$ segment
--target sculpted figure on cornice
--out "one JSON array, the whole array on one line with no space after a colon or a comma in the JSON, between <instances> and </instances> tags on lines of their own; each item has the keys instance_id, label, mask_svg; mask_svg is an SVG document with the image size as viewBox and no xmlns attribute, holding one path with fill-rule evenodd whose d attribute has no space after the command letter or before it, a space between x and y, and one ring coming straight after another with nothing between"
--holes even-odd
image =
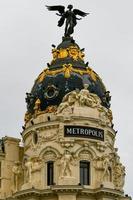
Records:
<instances>
[{"instance_id":1,"label":"sculpted figure on cornice","mask_svg":"<svg viewBox=\"0 0 133 200\"><path fill-rule=\"evenodd\" d=\"M102 179L102 183L107 182L112 182L117 190L122 190L124 185L125 177L125 167L120 163L120 159L116 152L114 152L107 155L106 153L105 155L101 157L97 157L94 162L94 166L97 171L98 175L99 183Z\"/></svg>"},{"instance_id":2,"label":"sculpted figure on cornice","mask_svg":"<svg viewBox=\"0 0 133 200\"><path fill-rule=\"evenodd\" d=\"M94 162L94 166L96 170L100 171L99 180L102 182L100 183L107 182L111 182L112 180L112 159L110 154L107 155L106 153L105 155L101 157L97 157Z\"/></svg>"},{"instance_id":3,"label":"sculpted figure on cornice","mask_svg":"<svg viewBox=\"0 0 133 200\"><path fill-rule=\"evenodd\" d=\"M35 173L41 170L42 166L42 162L41 159L37 158L39 157L36 157L32 158L32 168L31 172L34 173Z\"/></svg>"},{"instance_id":4,"label":"sculpted figure on cornice","mask_svg":"<svg viewBox=\"0 0 133 200\"><path fill-rule=\"evenodd\" d=\"M34 182L37 183L40 181L38 174L39 173L40 175L40 171L42 167L42 162L39 158L35 157L33 157L29 159L24 163L25 179L25 183L30 183L34 184Z\"/></svg>"},{"instance_id":5,"label":"sculpted figure on cornice","mask_svg":"<svg viewBox=\"0 0 133 200\"><path fill-rule=\"evenodd\" d=\"M72 113L74 106L78 99L79 90L77 89L65 95L63 99L61 104L59 106L57 110L57 114L63 112L65 109L65 112L68 107L69 109L69 105L71 107L69 111L71 113Z\"/></svg>"},{"instance_id":6,"label":"sculpted figure on cornice","mask_svg":"<svg viewBox=\"0 0 133 200\"><path fill-rule=\"evenodd\" d=\"M20 183L20 179L23 173L22 167L20 162L19 161L15 161L14 165L12 169L13 175L13 187L14 185L13 191L16 192L19 190Z\"/></svg>"},{"instance_id":7,"label":"sculpted figure on cornice","mask_svg":"<svg viewBox=\"0 0 133 200\"><path fill-rule=\"evenodd\" d=\"M40 172L42 168L42 160L37 157L34 157L32 160L32 172L31 170L32 176L32 185L36 187L39 187L41 183L41 173Z\"/></svg>"},{"instance_id":8,"label":"sculpted figure on cornice","mask_svg":"<svg viewBox=\"0 0 133 200\"><path fill-rule=\"evenodd\" d=\"M101 101L100 100L98 96L94 94L89 92L88 88L88 84L84 84L84 89L82 89L79 93L78 98L80 107L81 106L85 106L92 107L92 108L100 106Z\"/></svg>"},{"instance_id":9,"label":"sculpted figure on cornice","mask_svg":"<svg viewBox=\"0 0 133 200\"><path fill-rule=\"evenodd\" d=\"M113 117L112 115L112 111L109 109L108 109L101 105L101 101L99 97L95 94L89 92L88 88L88 84L84 84L84 89L83 89L80 91L77 89L65 95L65 96L62 101L62 102L59 106L57 110L57 114L62 113L72 114L74 110L74 107L82 107L86 106L92 108L97 108L99 112L100 124L103 125L107 125L111 126L112 124Z\"/></svg>"},{"instance_id":10,"label":"sculpted figure on cornice","mask_svg":"<svg viewBox=\"0 0 133 200\"><path fill-rule=\"evenodd\" d=\"M104 168L103 175L103 179L102 177L103 181L104 182L111 182L112 180L112 164L111 160L110 155L105 155L103 158L103 170Z\"/></svg>"},{"instance_id":11,"label":"sculpted figure on cornice","mask_svg":"<svg viewBox=\"0 0 133 200\"><path fill-rule=\"evenodd\" d=\"M124 185L125 179L125 167L121 164L120 159L120 158L117 153L117 149L113 154L113 182L115 186L116 189L121 190L122 190Z\"/></svg>"},{"instance_id":12,"label":"sculpted figure on cornice","mask_svg":"<svg viewBox=\"0 0 133 200\"><path fill-rule=\"evenodd\" d=\"M74 107L75 106L86 106L94 108L95 107L99 107L101 103L101 102L100 98L96 95L92 93L90 93L88 89L86 88L88 88L88 84L84 84L84 89L83 89L80 91L77 89L69 93L64 97L62 102L59 106L57 110L57 114L59 113L66 112L66 111L69 106L72 114Z\"/></svg>"},{"instance_id":13,"label":"sculpted figure on cornice","mask_svg":"<svg viewBox=\"0 0 133 200\"><path fill-rule=\"evenodd\" d=\"M117 163L114 167L113 171L114 169L113 177L113 181L116 189L121 190L122 190L124 185L125 179L125 168L121 163Z\"/></svg>"},{"instance_id":14,"label":"sculpted figure on cornice","mask_svg":"<svg viewBox=\"0 0 133 200\"><path fill-rule=\"evenodd\" d=\"M25 179L25 183L31 183L31 175L32 167L32 163L31 159L27 160L26 160L24 164L24 169L25 175L24 173L25 177L24 175Z\"/></svg>"},{"instance_id":15,"label":"sculpted figure on cornice","mask_svg":"<svg viewBox=\"0 0 133 200\"><path fill-rule=\"evenodd\" d=\"M60 161L60 177L65 177L65 176L69 177L72 176L71 163L72 165L73 159L73 158L70 152L71 151L65 150L63 155Z\"/></svg>"}]
</instances>

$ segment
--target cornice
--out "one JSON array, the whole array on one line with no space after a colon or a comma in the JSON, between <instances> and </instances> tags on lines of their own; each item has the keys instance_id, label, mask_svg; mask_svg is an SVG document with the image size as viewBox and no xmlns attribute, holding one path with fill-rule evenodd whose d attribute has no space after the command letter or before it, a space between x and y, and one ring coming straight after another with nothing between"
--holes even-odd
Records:
<instances>
[{"instance_id":1,"label":"cornice","mask_svg":"<svg viewBox=\"0 0 133 200\"><path fill-rule=\"evenodd\" d=\"M101 196L106 196L119 197L123 197L123 192L120 192L122 191L107 188L103 188L91 189L84 188L84 186L76 185L53 185L55 186L51 186L49 189L45 189L41 190L33 188L17 192L18 193L13 194L13 196L7 199L21 199L32 196L39 197L44 197L53 196L62 193L63 195L63 193L67 194L66 193L70 194L75 193L82 196L94 196L92 197Z\"/></svg>"}]
</instances>

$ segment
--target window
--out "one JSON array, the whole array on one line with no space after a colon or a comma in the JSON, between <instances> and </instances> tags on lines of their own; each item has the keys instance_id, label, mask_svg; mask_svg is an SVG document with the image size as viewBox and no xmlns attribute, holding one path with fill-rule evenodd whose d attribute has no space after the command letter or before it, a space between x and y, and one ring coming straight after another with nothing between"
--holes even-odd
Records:
<instances>
[{"instance_id":1,"label":"window","mask_svg":"<svg viewBox=\"0 0 133 200\"><path fill-rule=\"evenodd\" d=\"M110 180L108 181L112 182L112 170L110 166L108 169L110 177Z\"/></svg>"},{"instance_id":2,"label":"window","mask_svg":"<svg viewBox=\"0 0 133 200\"><path fill-rule=\"evenodd\" d=\"M33 134L33 143L36 145L38 141L38 135L35 131Z\"/></svg>"},{"instance_id":3,"label":"window","mask_svg":"<svg viewBox=\"0 0 133 200\"><path fill-rule=\"evenodd\" d=\"M80 161L80 184L85 185L90 185L90 162L86 161Z\"/></svg>"},{"instance_id":4,"label":"window","mask_svg":"<svg viewBox=\"0 0 133 200\"><path fill-rule=\"evenodd\" d=\"M47 185L53 185L54 173L54 166L53 161L48 161L47 164Z\"/></svg>"},{"instance_id":5,"label":"window","mask_svg":"<svg viewBox=\"0 0 133 200\"><path fill-rule=\"evenodd\" d=\"M47 117L48 121L52 120L50 118L50 116Z\"/></svg>"}]
</instances>

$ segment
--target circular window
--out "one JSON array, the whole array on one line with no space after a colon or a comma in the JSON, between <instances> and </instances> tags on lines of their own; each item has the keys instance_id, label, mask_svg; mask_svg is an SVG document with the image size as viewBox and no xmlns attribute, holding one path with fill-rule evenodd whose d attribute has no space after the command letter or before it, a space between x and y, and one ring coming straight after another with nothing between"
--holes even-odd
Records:
<instances>
[{"instance_id":1,"label":"circular window","mask_svg":"<svg viewBox=\"0 0 133 200\"><path fill-rule=\"evenodd\" d=\"M49 85L44 93L44 97L47 99L52 99L56 97L57 97L58 93L59 93L57 88L53 85L50 86Z\"/></svg>"}]
</instances>

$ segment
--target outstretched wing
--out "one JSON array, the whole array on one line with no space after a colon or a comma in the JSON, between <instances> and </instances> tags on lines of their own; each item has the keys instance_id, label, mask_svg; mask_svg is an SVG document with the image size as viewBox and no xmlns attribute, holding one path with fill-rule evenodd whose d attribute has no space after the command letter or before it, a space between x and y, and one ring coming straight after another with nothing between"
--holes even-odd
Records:
<instances>
[{"instance_id":1,"label":"outstretched wing","mask_svg":"<svg viewBox=\"0 0 133 200\"><path fill-rule=\"evenodd\" d=\"M65 7L60 5L54 6L47 6L46 4L47 9L50 11L57 11L61 14L63 14L65 11Z\"/></svg>"},{"instance_id":2,"label":"outstretched wing","mask_svg":"<svg viewBox=\"0 0 133 200\"><path fill-rule=\"evenodd\" d=\"M80 10L76 9L73 10L73 11L75 15L78 15L84 17L88 15L90 13L86 13Z\"/></svg>"}]
</instances>

